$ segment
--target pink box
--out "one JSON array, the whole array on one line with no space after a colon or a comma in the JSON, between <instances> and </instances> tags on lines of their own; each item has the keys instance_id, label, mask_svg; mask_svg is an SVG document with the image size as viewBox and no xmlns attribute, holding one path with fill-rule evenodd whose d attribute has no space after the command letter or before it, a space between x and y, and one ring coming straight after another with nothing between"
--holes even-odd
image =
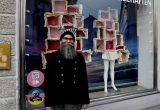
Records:
<instances>
[{"instance_id":1,"label":"pink box","mask_svg":"<svg viewBox=\"0 0 160 110\"><path fill-rule=\"evenodd\" d=\"M104 45L104 41L105 40L101 39L94 38L94 51L97 52L103 52L105 50L104 47L105 43Z\"/></svg>"},{"instance_id":2,"label":"pink box","mask_svg":"<svg viewBox=\"0 0 160 110\"><path fill-rule=\"evenodd\" d=\"M62 14L67 13L67 4L66 0L52 0L52 12L58 14Z\"/></svg>"},{"instance_id":3,"label":"pink box","mask_svg":"<svg viewBox=\"0 0 160 110\"><path fill-rule=\"evenodd\" d=\"M59 40L60 34L61 36L59 28L52 27L48 27L48 38L54 38L52 39L56 38L57 39L58 38Z\"/></svg>"}]
</instances>

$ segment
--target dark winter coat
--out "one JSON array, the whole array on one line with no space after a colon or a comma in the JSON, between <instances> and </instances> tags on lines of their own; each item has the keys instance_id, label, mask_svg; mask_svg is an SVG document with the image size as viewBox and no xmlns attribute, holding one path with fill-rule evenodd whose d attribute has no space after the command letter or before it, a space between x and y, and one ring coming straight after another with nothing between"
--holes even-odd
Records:
<instances>
[{"instance_id":1,"label":"dark winter coat","mask_svg":"<svg viewBox=\"0 0 160 110\"><path fill-rule=\"evenodd\" d=\"M89 99L88 88L88 83L86 70L86 66L85 61L83 55L77 52L77 58L76 58L73 60L68 60L64 59L58 50L50 54L50 55L47 62L45 76L45 105L46 107L55 105L54 104L54 103L65 104L63 103L74 104L79 103L84 104L88 104L90 103Z\"/></svg>"}]
</instances>

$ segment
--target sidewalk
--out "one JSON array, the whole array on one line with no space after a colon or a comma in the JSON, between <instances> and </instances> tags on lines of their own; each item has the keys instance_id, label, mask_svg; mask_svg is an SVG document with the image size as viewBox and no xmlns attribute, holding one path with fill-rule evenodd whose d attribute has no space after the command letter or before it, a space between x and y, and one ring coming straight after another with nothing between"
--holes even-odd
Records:
<instances>
[{"instance_id":1,"label":"sidewalk","mask_svg":"<svg viewBox=\"0 0 160 110\"><path fill-rule=\"evenodd\" d=\"M160 110L160 105L158 105L156 106L151 107L144 109L141 110Z\"/></svg>"}]
</instances>

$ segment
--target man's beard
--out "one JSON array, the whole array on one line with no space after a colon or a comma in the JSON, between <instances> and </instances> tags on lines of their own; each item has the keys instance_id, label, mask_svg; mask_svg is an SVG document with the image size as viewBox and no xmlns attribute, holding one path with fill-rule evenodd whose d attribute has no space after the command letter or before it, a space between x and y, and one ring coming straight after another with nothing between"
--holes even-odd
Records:
<instances>
[{"instance_id":1,"label":"man's beard","mask_svg":"<svg viewBox=\"0 0 160 110\"><path fill-rule=\"evenodd\" d=\"M60 45L60 52L65 59L73 59L77 57L77 54L75 48L74 43L65 43L61 42Z\"/></svg>"}]
</instances>

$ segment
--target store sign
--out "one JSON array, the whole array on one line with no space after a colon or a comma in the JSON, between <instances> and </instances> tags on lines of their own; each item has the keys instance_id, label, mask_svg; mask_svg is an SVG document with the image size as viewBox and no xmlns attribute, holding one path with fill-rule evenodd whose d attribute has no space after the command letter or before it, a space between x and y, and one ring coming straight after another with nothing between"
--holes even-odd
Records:
<instances>
[{"instance_id":1,"label":"store sign","mask_svg":"<svg viewBox=\"0 0 160 110\"><path fill-rule=\"evenodd\" d=\"M123 1L134 3L145 5L150 5L151 7L151 0L120 0Z\"/></svg>"},{"instance_id":2,"label":"store sign","mask_svg":"<svg viewBox=\"0 0 160 110\"><path fill-rule=\"evenodd\" d=\"M42 84L44 81L44 76L42 72L38 70L34 70L30 72L27 77L27 81L30 86L35 87L39 87L41 84L42 86Z\"/></svg>"},{"instance_id":3,"label":"store sign","mask_svg":"<svg viewBox=\"0 0 160 110\"><path fill-rule=\"evenodd\" d=\"M0 44L0 69L10 69L10 44Z\"/></svg>"}]
</instances>

